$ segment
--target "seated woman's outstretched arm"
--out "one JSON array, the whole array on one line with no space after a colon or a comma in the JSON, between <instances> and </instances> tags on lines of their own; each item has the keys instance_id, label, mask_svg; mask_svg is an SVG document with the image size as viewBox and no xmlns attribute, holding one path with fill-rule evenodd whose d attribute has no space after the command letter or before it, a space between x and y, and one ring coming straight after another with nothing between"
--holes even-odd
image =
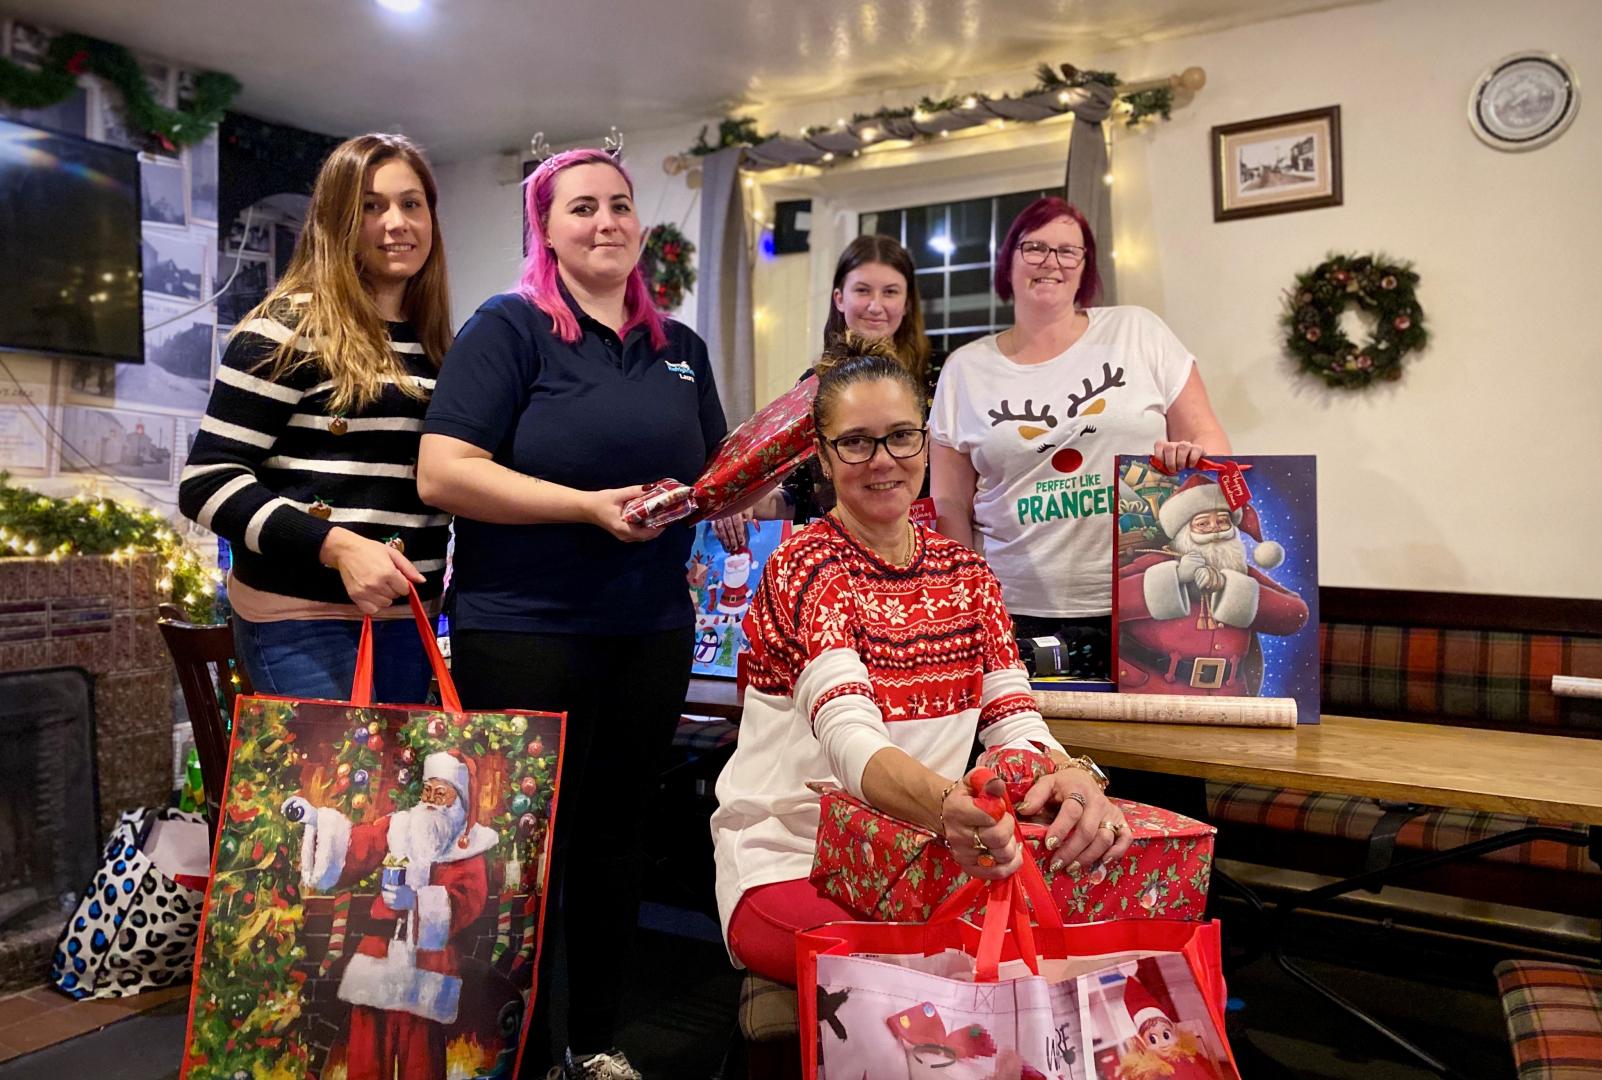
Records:
<instances>
[{"instance_id":1,"label":"seated woman's outstretched arm","mask_svg":"<svg viewBox=\"0 0 1602 1080\"><path fill-rule=\"evenodd\" d=\"M1129 848L1132 838L1120 812L1104 797L1104 781L1088 758L1071 757L1051 734L1037 707L1019 658L1011 622L1003 604L999 581L987 572L982 600L986 607L983 693L980 705L979 738L987 748L1008 746L1033 749L1049 754L1057 768L1053 773L1039 778L1015 810L1026 819L1055 808L1055 817L1047 831L1046 848L1054 853L1053 870L1117 859Z\"/></svg>"}]
</instances>

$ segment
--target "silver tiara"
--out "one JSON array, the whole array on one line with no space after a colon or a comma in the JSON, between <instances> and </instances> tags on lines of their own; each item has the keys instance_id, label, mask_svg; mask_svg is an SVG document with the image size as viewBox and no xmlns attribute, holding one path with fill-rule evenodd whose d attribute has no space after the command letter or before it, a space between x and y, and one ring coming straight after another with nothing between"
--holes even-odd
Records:
<instances>
[{"instance_id":1,"label":"silver tiara","mask_svg":"<svg viewBox=\"0 0 1602 1080\"><path fill-rule=\"evenodd\" d=\"M624 142L623 135L616 126L611 126L610 131L604 142L604 149L615 159L620 159L622 154Z\"/></svg>"},{"instance_id":2,"label":"silver tiara","mask_svg":"<svg viewBox=\"0 0 1602 1080\"><path fill-rule=\"evenodd\" d=\"M530 141L530 158L536 162L542 162L553 155L554 151L546 139L542 130L534 134Z\"/></svg>"}]
</instances>

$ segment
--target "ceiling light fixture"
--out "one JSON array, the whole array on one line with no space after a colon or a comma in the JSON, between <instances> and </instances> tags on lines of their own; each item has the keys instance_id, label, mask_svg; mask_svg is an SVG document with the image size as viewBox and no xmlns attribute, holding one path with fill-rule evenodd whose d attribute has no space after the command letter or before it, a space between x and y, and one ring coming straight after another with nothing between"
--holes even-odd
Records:
<instances>
[{"instance_id":1,"label":"ceiling light fixture","mask_svg":"<svg viewBox=\"0 0 1602 1080\"><path fill-rule=\"evenodd\" d=\"M379 6L398 13L411 13L420 9L422 5L422 0L376 0Z\"/></svg>"}]
</instances>

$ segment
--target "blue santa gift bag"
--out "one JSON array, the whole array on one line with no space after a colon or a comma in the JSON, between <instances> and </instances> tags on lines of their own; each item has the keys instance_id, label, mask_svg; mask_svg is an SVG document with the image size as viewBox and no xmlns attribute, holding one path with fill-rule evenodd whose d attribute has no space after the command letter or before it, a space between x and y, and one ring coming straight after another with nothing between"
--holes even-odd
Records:
<instances>
[{"instance_id":1,"label":"blue santa gift bag","mask_svg":"<svg viewBox=\"0 0 1602 1080\"><path fill-rule=\"evenodd\" d=\"M364 627L350 701L326 701L248 695L237 702L210 885L205 898L182 1076L199 1080L261 1074L286 1067L296 1076L401 1077L513 1076L532 1006L564 727L559 713L464 711L416 592L411 609L439 686L440 705L373 705L371 623Z\"/></svg>"},{"instance_id":2,"label":"blue santa gift bag","mask_svg":"<svg viewBox=\"0 0 1602 1080\"><path fill-rule=\"evenodd\" d=\"M1319 641L1316 458L1302 455L1253 455L1201 460L1196 467L1167 474L1157 459L1139 455L1118 455L1115 465L1117 497L1114 554L1114 676L1119 692L1217 698L1248 697L1294 699L1297 723L1318 723L1321 686Z\"/></svg>"}]
</instances>

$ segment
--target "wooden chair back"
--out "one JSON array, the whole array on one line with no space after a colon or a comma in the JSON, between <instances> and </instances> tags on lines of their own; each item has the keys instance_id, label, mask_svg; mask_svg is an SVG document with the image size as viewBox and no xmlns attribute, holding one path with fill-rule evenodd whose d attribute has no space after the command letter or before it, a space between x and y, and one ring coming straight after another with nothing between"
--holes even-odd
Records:
<instances>
[{"instance_id":1,"label":"wooden chair back","mask_svg":"<svg viewBox=\"0 0 1602 1080\"><path fill-rule=\"evenodd\" d=\"M218 823L218 807L226 777L230 739L230 721L238 695L252 692L244 669L234 664L235 646L231 623L202 625L190 623L180 607L163 603L158 624L173 659L193 731L205 792L208 817L214 834Z\"/></svg>"}]
</instances>

